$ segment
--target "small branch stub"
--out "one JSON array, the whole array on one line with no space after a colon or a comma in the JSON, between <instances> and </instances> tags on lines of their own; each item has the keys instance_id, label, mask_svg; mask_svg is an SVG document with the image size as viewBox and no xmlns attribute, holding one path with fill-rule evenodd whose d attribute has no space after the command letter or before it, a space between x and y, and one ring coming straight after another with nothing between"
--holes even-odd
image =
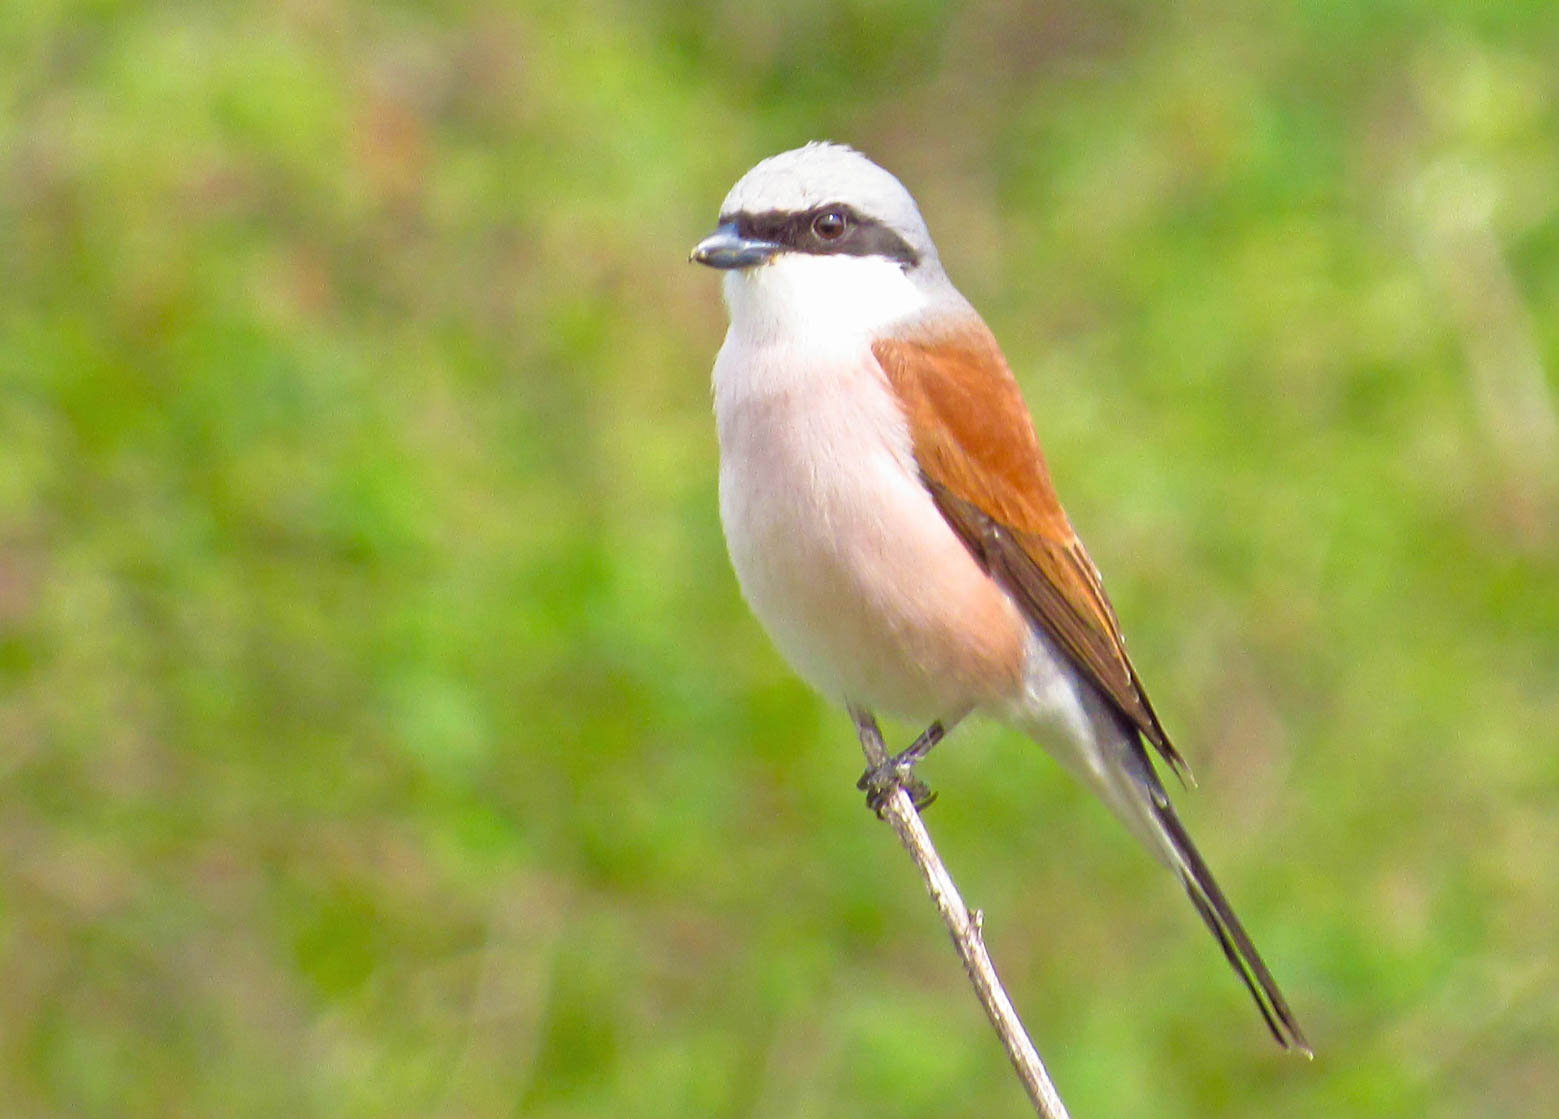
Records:
<instances>
[{"instance_id":1,"label":"small branch stub","mask_svg":"<svg viewBox=\"0 0 1559 1119\"><path fill-rule=\"evenodd\" d=\"M908 792L897 786L877 805L879 815L888 822L918 867L978 997L1040 1119L1069 1119L1067 1110L998 977L982 939L983 912L966 908L953 880L940 857ZM856 708L852 712L869 769L882 768L890 756L874 717Z\"/></svg>"}]
</instances>

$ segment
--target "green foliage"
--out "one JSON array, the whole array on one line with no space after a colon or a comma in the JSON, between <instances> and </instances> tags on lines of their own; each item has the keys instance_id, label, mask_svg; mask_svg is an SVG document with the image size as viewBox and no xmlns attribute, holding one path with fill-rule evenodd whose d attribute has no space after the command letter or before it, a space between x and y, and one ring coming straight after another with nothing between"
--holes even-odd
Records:
<instances>
[{"instance_id":1,"label":"green foliage","mask_svg":"<svg viewBox=\"0 0 1559 1119\"><path fill-rule=\"evenodd\" d=\"M1553 950L1559 858L1559 26L1548 3L1295 5L696 3L150 5L22 2L0 24L0 1094L7 1115L1017 1115L1024 1105L907 866L851 788L861 761L847 722L789 677L742 606L718 536L707 375L723 324L714 277L683 263L733 179L760 157L821 135L854 143L899 173L921 200L954 278L986 313L1023 381L1062 492L1109 582L1156 703L1203 781L1179 800L1319 1049L1313 1066L1277 1053L1174 885L1031 745L988 727L962 731L923 771L942 794L930 819L1075 1115L1545 1116L1559 1092L1559 969Z\"/></svg>"}]
</instances>

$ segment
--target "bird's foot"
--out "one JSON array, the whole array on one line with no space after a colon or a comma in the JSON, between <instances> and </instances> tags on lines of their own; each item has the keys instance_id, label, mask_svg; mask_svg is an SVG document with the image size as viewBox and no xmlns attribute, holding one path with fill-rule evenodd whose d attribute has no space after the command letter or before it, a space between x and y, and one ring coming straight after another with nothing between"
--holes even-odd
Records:
<instances>
[{"instance_id":1,"label":"bird's foot","mask_svg":"<svg viewBox=\"0 0 1559 1119\"><path fill-rule=\"evenodd\" d=\"M866 792L867 804L881 820L888 799L896 789L903 788L917 810L923 810L936 800L936 795L927 784L914 775L913 768L947 733L941 720L934 722L905 750L866 770L857 783L857 787ZM863 708L852 708L852 713L868 757L878 756L885 748L876 720Z\"/></svg>"},{"instance_id":2,"label":"bird's foot","mask_svg":"<svg viewBox=\"0 0 1559 1119\"><path fill-rule=\"evenodd\" d=\"M857 788L865 791L867 805L881 820L888 799L897 789L901 788L908 794L916 810L924 810L936 800L936 793L913 772L913 760L906 761L899 755L865 771L857 782Z\"/></svg>"}]
</instances>

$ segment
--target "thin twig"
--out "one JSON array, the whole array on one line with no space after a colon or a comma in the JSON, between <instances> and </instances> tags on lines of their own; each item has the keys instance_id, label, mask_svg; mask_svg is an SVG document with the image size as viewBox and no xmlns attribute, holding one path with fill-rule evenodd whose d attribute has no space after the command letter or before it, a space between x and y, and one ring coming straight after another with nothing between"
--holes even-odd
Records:
<instances>
[{"instance_id":1,"label":"thin twig","mask_svg":"<svg viewBox=\"0 0 1559 1119\"><path fill-rule=\"evenodd\" d=\"M1038 1053L1028 1035L998 977L981 935L982 915L967 908L937 851L908 793L899 786L883 799L879 810L918 867L978 997L1040 1119L1069 1119L1068 1113ZM880 767L890 759L877 722L865 711L853 711L859 736L870 769Z\"/></svg>"}]
</instances>

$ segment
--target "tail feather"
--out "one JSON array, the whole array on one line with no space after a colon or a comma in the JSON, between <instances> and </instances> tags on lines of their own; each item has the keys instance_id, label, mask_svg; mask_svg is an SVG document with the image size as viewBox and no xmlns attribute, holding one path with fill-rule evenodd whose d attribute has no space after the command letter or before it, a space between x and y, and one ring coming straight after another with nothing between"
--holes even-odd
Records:
<instances>
[{"instance_id":1,"label":"tail feather","mask_svg":"<svg viewBox=\"0 0 1559 1119\"><path fill-rule=\"evenodd\" d=\"M1055 676L1046 674L1057 661L1036 658L1037 667L1015 722L1049 750L1078 779L1093 789L1152 855L1174 871L1235 972L1248 989L1273 1037L1285 1048L1313 1056L1312 1049L1271 974L1175 812L1137 729L1099 691L1083 686L1071 691L1057 687Z\"/></svg>"},{"instance_id":2,"label":"tail feather","mask_svg":"<svg viewBox=\"0 0 1559 1119\"><path fill-rule=\"evenodd\" d=\"M1216 938L1226 958L1251 995L1271 1033L1280 1045L1313 1057L1313 1052L1277 984L1174 810L1139 737L1123 726L1113 758L1118 768L1104 766L1104 772L1114 774L1101 783L1110 804L1138 833L1151 835L1150 846L1175 872L1201 917Z\"/></svg>"},{"instance_id":3,"label":"tail feather","mask_svg":"<svg viewBox=\"0 0 1559 1119\"><path fill-rule=\"evenodd\" d=\"M1313 1057L1313 1051L1271 974L1195 846L1165 797L1150 797L1153 813L1173 849L1177 870L1188 895L1207 925L1219 942L1224 954L1252 996L1270 1031L1280 1045Z\"/></svg>"}]
</instances>

